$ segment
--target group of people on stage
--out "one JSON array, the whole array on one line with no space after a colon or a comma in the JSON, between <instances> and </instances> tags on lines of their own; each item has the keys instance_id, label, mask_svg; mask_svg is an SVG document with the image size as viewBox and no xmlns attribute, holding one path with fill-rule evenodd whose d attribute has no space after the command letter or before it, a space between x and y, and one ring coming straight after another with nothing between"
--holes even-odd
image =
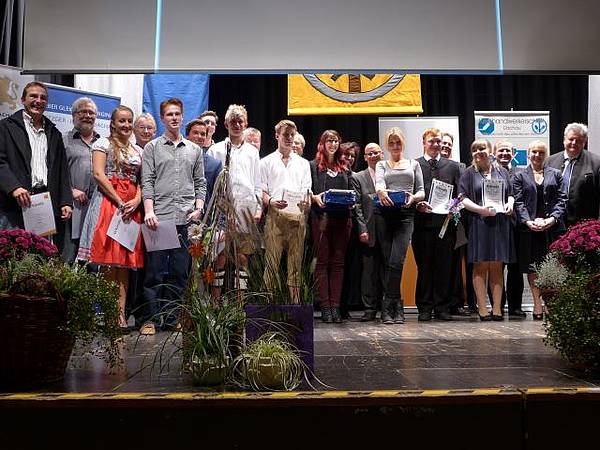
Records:
<instances>
[{"instance_id":1,"label":"group of people on stage","mask_svg":"<svg viewBox=\"0 0 600 450\"><path fill-rule=\"evenodd\" d=\"M341 323L344 315L342 292L344 281L360 279L360 293L364 308L363 321L374 321L379 308L383 324L402 324L405 319L400 287L407 250L411 243L418 270L415 296L419 321L447 320L476 311L482 321L502 320L505 301L511 316L522 317L523 274L527 274L534 298L533 319L542 319L543 305L535 281L535 267L547 253L549 244L573 222L600 216L600 157L586 150L587 126L576 123L568 124L564 132L564 151L551 156L543 141L530 142L527 151L529 165L519 170L511 165L515 150L510 142L474 141L471 146L472 163L469 167L452 160L453 136L430 127L422 135L423 155L416 159L405 158L406 138L399 128L387 129L384 142L389 158L376 142L367 144L362 152L357 142L344 142L337 130L324 130L318 142L314 161L303 159L305 141L292 120L280 120L274 128L277 149L260 159L261 132L249 126L245 107L231 104L223 118L228 137L216 144L213 139L219 116L209 110L185 125L185 138L181 133L184 105L175 97L160 104L160 119L166 131L156 138L156 120L147 112L135 118L132 109L121 105L112 112L109 137L101 138L95 129L97 107L90 98L79 98L72 106L73 130L63 136L43 114L49 100L45 85L35 81L26 86L22 94L23 109L0 122L0 228L24 227L21 210L30 206L32 194L49 191L59 226L55 240L65 261L85 260L100 266L120 287L120 324L125 330L127 294L150 306L138 317L141 334L154 334L158 328L173 329L179 325L175 307L181 300L190 268L188 224L201 220L223 166L228 165L228 194L236 209L257 223L265 216L263 236L267 287L275 283L272 269L287 254L287 283L292 301L299 302L302 263L308 230L316 258L315 291L324 323ZM162 221L174 221L181 248L146 252L141 238L131 251L106 235L116 210L124 220L133 220L155 231ZM248 229L235 234L238 261L237 288L246 288L248 259L257 249ZM429 198L439 185L451 189L455 210L462 208L460 223L437 210ZM343 208L328 203L327 192L356 192L356 203ZM216 256L212 293L218 295L225 279L225 255ZM485 198L494 186L499 207L489 207ZM346 253L352 249L361 263L350 268ZM353 172L361 154L368 168ZM473 289L475 300L465 302L463 292ZM467 287L462 284L463 260L467 268ZM504 266L508 273L504 290ZM491 313L486 305L490 296Z\"/></svg>"}]
</instances>

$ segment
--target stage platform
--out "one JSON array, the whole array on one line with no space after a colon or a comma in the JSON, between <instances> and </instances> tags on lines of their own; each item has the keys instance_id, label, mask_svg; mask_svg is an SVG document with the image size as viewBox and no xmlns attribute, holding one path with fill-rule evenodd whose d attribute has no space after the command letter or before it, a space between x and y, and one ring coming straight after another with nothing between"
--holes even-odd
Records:
<instances>
[{"instance_id":1,"label":"stage platform","mask_svg":"<svg viewBox=\"0 0 600 450\"><path fill-rule=\"evenodd\" d=\"M297 391L289 393L250 393L227 388L219 391L193 387L189 375L181 373L177 354L167 363L174 346L171 335L140 336L134 332L123 339L124 368L111 375L99 360L73 356L65 381L35 392L0 394L0 436L8 445L0 448L33 448L44 442L61 442L64 448L141 448L184 444L217 445L221 448L302 448L320 446L359 448L393 444L420 443L423 448L442 443L448 448L556 448L582 442L595 433L600 411L600 379L579 374L560 358L556 351L543 345L543 324L530 319L489 322L463 318L450 322L417 322L416 315L409 314L405 325L384 325L358 322L359 312L355 319L339 325L326 325L315 319L315 391L306 383ZM154 358L162 347L162 361Z\"/></svg>"}]
</instances>

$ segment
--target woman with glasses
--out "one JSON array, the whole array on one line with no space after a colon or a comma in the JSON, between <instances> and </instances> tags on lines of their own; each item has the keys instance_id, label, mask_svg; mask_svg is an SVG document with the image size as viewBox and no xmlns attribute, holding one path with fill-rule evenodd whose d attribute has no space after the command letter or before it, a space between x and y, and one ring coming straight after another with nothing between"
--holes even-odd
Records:
<instances>
[{"instance_id":1,"label":"woman with glasses","mask_svg":"<svg viewBox=\"0 0 600 450\"><path fill-rule=\"evenodd\" d=\"M414 206L425 198L422 170L418 161L404 158L405 138L401 130L396 127L388 129L385 135L385 143L389 156L389 160L379 161L376 166L375 186L380 205L375 211L377 238L381 247L384 270L383 288L384 292L381 308L381 323L386 324L404 324L404 313L403 302L400 295L400 288L403 266L414 226ZM404 201L394 200L392 193L403 193Z\"/></svg>"},{"instance_id":2,"label":"woman with glasses","mask_svg":"<svg viewBox=\"0 0 600 450\"><path fill-rule=\"evenodd\" d=\"M157 129L156 123L154 117L149 113L141 113L136 119L134 123L133 133L136 141L136 145L143 149L147 143L151 141L155 137Z\"/></svg>"},{"instance_id":3,"label":"woman with glasses","mask_svg":"<svg viewBox=\"0 0 600 450\"><path fill-rule=\"evenodd\" d=\"M548 251L549 244L555 240L565 230L564 217L566 209L567 195L562 186L563 178L560 170L543 166L548 154L547 145L541 141L532 141L528 147L528 154L529 164L525 170L517 173L513 179L513 183L515 202L515 209L518 219L520 235L518 253L519 265L522 273L526 273L532 293L534 303L533 320L543 320L543 308L540 295L540 291L535 284L537 277L535 265L543 260Z\"/></svg>"},{"instance_id":4,"label":"woman with glasses","mask_svg":"<svg viewBox=\"0 0 600 450\"><path fill-rule=\"evenodd\" d=\"M473 283L476 295L480 321L502 321L501 301L503 289L503 265L515 261L515 252L510 217L513 212L514 200L509 175L506 169L491 162L492 146L490 142L484 139L474 140L471 146L473 163L461 176L459 191L465 196L463 203L467 211L468 239L467 262L473 264ZM492 314L488 313L486 304L488 283L492 294ZM490 199L499 201L495 207L490 206ZM492 189L496 189L496 195L492 196Z\"/></svg>"},{"instance_id":5,"label":"woman with glasses","mask_svg":"<svg viewBox=\"0 0 600 450\"><path fill-rule=\"evenodd\" d=\"M140 235L132 252L107 235L111 221L118 211L123 221L128 222L133 220L141 225L142 220L140 208L141 196L140 175L142 149L130 142L133 126L133 111L129 108L122 105L114 109L111 116L110 137L98 139L92 146L92 165L93 175L99 187L94 194L83 227L78 255L78 259L92 262L106 268L107 277L119 285L119 323L123 331L127 330L127 321L125 315L125 306L129 280L129 268L143 268L144 255L143 241Z\"/></svg>"},{"instance_id":6,"label":"woman with glasses","mask_svg":"<svg viewBox=\"0 0 600 450\"><path fill-rule=\"evenodd\" d=\"M341 323L340 301L344 271L344 260L352 225L350 208L335 208L327 207L324 201L324 193L330 189L338 189L347 190L351 189L345 158L340 147L341 138L338 132L334 130L327 130L321 135L317 148L316 158L310 163L312 182L312 201L311 220L312 236L316 254L315 276L322 314L322 320L326 323Z\"/></svg>"}]
</instances>

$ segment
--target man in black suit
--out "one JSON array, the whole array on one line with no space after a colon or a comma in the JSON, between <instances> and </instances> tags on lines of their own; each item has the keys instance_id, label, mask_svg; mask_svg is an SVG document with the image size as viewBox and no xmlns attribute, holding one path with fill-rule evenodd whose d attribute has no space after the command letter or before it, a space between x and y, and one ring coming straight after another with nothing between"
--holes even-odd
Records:
<instances>
[{"instance_id":1,"label":"man in black suit","mask_svg":"<svg viewBox=\"0 0 600 450\"><path fill-rule=\"evenodd\" d=\"M546 164L551 167L561 170L563 174L563 187L568 193L567 210L565 220L567 227L583 219L598 219L600 215L600 156L585 149L587 141L588 130L586 125L579 123L570 123L565 127L563 144L565 150L549 157Z\"/></svg>"},{"instance_id":2,"label":"man in black suit","mask_svg":"<svg viewBox=\"0 0 600 450\"><path fill-rule=\"evenodd\" d=\"M63 220L56 222L57 228L72 215L72 196L65 149L61 134L52 122L43 115L48 103L48 94L46 86L42 83L33 81L27 84L22 94L23 109L0 121L0 229L23 228L22 208L31 207L31 195L43 192L50 193L55 216Z\"/></svg>"},{"instance_id":3,"label":"man in black suit","mask_svg":"<svg viewBox=\"0 0 600 450\"><path fill-rule=\"evenodd\" d=\"M440 320L451 320L449 309L451 300L449 290L454 275L452 270L457 270L452 263L453 252L455 241L455 227L452 221L448 226L443 238L438 237L447 215L432 213L432 208L428 201L422 201L417 204L412 241L412 246L418 270L415 299L419 312L418 321L430 321L433 315ZM452 196L457 195L460 176L460 168L457 162L441 157L440 153L441 145L441 131L435 128L429 128L423 134L424 156L417 159L422 169L425 192L425 198L429 199L432 183L436 179L453 187Z\"/></svg>"},{"instance_id":4,"label":"man in black suit","mask_svg":"<svg viewBox=\"0 0 600 450\"><path fill-rule=\"evenodd\" d=\"M381 257L379 247L376 242L375 219L373 215L373 198L376 194L375 183L375 167L378 161L383 160L383 153L379 145L375 143L368 143L364 151L364 158L368 165L367 169L353 174L351 181L353 188L356 192L358 200L356 210L356 219L358 226L359 239L361 243L362 262L363 268L362 272L361 289L362 300L365 308L364 314L360 321L372 321L376 318L377 305L381 300L382 291L381 284Z\"/></svg>"}]
</instances>

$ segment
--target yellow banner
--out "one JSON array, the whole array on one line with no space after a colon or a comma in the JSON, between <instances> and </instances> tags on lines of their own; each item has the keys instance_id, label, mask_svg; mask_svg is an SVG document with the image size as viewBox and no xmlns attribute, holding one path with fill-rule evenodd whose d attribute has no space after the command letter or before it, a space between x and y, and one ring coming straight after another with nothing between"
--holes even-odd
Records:
<instances>
[{"instance_id":1,"label":"yellow banner","mask_svg":"<svg viewBox=\"0 0 600 450\"><path fill-rule=\"evenodd\" d=\"M304 74L302 75L288 75L288 115L358 114L417 114L423 112L421 98L420 75L392 74Z\"/></svg>"}]
</instances>

